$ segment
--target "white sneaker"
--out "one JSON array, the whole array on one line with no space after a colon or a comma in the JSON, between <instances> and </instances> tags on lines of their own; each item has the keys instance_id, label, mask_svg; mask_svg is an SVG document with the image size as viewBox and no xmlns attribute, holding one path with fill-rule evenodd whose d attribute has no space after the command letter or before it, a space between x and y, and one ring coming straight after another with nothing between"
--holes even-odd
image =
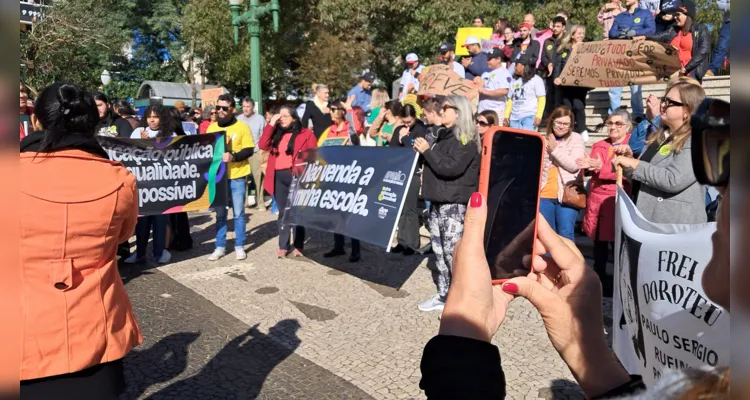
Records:
<instances>
[{"instance_id":1,"label":"white sneaker","mask_svg":"<svg viewBox=\"0 0 750 400\"><path fill-rule=\"evenodd\" d=\"M267 209L272 206L273 200L274 199L270 199L264 202L266 203L264 205L266 209Z\"/></svg>"},{"instance_id":2,"label":"white sneaker","mask_svg":"<svg viewBox=\"0 0 750 400\"><path fill-rule=\"evenodd\" d=\"M418 309L425 312L434 311L442 311L444 307L445 303L440 298L439 293L430 298L418 304Z\"/></svg>"},{"instance_id":3,"label":"white sneaker","mask_svg":"<svg viewBox=\"0 0 750 400\"><path fill-rule=\"evenodd\" d=\"M237 248L235 251L237 260L245 260L247 257L247 255L243 248Z\"/></svg>"},{"instance_id":4,"label":"white sneaker","mask_svg":"<svg viewBox=\"0 0 750 400\"><path fill-rule=\"evenodd\" d=\"M249 195L247 198L247 207L255 207L257 203L255 197L255 195Z\"/></svg>"},{"instance_id":5,"label":"white sneaker","mask_svg":"<svg viewBox=\"0 0 750 400\"><path fill-rule=\"evenodd\" d=\"M168 263L171 259L171 255L169 251L165 249L157 261L160 264L164 264Z\"/></svg>"},{"instance_id":6,"label":"white sneaker","mask_svg":"<svg viewBox=\"0 0 750 400\"><path fill-rule=\"evenodd\" d=\"M134 264L138 262L137 253L132 253L131 255L124 260L123 261L124 263L129 264Z\"/></svg>"},{"instance_id":7,"label":"white sneaker","mask_svg":"<svg viewBox=\"0 0 750 400\"><path fill-rule=\"evenodd\" d=\"M214 251L208 258L209 261L216 261L226 255L226 251L224 247L217 247Z\"/></svg>"}]
</instances>

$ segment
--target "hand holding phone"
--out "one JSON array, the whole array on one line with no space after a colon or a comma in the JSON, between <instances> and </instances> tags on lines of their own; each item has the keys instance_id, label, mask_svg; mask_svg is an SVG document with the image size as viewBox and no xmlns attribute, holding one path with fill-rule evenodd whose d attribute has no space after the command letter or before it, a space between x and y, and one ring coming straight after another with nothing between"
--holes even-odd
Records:
<instances>
[{"instance_id":1,"label":"hand holding phone","mask_svg":"<svg viewBox=\"0 0 750 400\"><path fill-rule=\"evenodd\" d=\"M533 254L539 202L540 184L544 157L545 145L543 137L535 132L495 127L484 134L482 163L480 175L480 191L487 200L487 219L484 239L486 259L493 283L501 283L508 279L519 276L524 276L530 272L529 267L524 264L524 259Z\"/></svg>"}]
</instances>

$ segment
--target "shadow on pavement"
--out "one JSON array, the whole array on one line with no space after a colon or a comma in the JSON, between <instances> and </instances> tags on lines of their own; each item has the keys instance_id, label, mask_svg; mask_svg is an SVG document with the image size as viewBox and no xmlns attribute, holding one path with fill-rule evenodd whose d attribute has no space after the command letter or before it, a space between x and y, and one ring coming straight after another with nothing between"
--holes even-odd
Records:
<instances>
[{"instance_id":1,"label":"shadow on pavement","mask_svg":"<svg viewBox=\"0 0 750 400\"><path fill-rule=\"evenodd\" d=\"M128 384L126 391L119 400L137 399L152 385L172 380L186 369L188 364L188 348L201 334L194 332L184 332L170 335L165 337L148 349L144 350L132 350L124 359L124 365L126 380Z\"/></svg>"},{"instance_id":2,"label":"shadow on pavement","mask_svg":"<svg viewBox=\"0 0 750 400\"><path fill-rule=\"evenodd\" d=\"M539 397L551 400L562 400L581 399L585 399L585 396L577 383L569 380L561 379L552 380L551 387L540 390Z\"/></svg>"},{"instance_id":3,"label":"shadow on pavement","mask_svg":"<svg viewBox=\"0 0 750 400\"><path fill-rule=\"evenodd\" d=\"M348 237L345 242L346 255L332 258L323 258L324 254L333 248L333 233L316 231L312 229L307 229L308 240L306 241L304 253L307 258L332 269L343 272L363 280L397 289L401 288L418 267L424 260L426 256L418 254L407 256L402 254L386 253L386 249L363 242L361 244L361 261L356 263L349 262L348 258L351 251L351 243Z\"/></svg>"},{"instance_id":4,"label":"shadow on pavement","mask_svg":"<svg viewBox=\"0 0 750 400\"><path fill-rule=\"evenodd\" d=\"M201 369L197 374L175 382L157 392L148 398L159 399L237 399L241 398L254 399L259 395L266 379L276 366L292 354L302 341L296 336L301 324L296 320L287 319L279 322L266 335L257 330L257 325L251 327L248 331L229 342L209 361ZM156 376L156 382L164 381L163 376ZM160 359L154 359L153 363L161 363Z\"/></svg>"}]
</instances>

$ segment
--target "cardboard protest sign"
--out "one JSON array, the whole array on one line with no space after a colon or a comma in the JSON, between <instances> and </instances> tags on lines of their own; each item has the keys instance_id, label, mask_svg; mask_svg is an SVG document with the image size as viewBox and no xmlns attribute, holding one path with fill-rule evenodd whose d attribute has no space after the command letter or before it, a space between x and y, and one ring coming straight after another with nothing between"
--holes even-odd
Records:
<instances>
[{"instance_id":1,"label":"cardboard protest sign","mask_svg":"<svg viewBox=\"0 0 750 400\"><path fill-rule=\"evenodd\" d=\"M212 89L207 89L201 90L201 104L203 108L208 107L213 107L215 106L219 96L225 93L225 88L214 88Z\"/></svg>"},{"instance_id":2,"label":"cardboard protest sign","mask_svg":"<svg viewBox=\"0 0 750 400\"><path fill-rule=\"evenodd\" d=\"M681 66L676 49L670 45L649 41L634 42L630 40L609 40L603 41L580 43L568 56L564 51L560 56L569 58L560 76L563 86L600 87L620 87L632 85L652 84L667 81L678 72Z\"/></svg>"},{"instance_id":3,"label":"cardboard protest sign","mask_svg":"<svg viewBox=\"0 0 750 400\"><path fill-rule=\"evenodd\" d=\"M502 40L481 40L481 51L484 52L489 52L494 48L498 48L502 49L505 45L504 41Z\"/></svg>"},{"instance_id":4,"label":"cardboard protest sign","mask_svg":"<svg viewBox=\"0 0 750 400\"><path fill-rule=\"evenodd\" d=\"M618 187L616 212L615 283L613 302L613 348L620 361L630 374L641 375L647 386L653 385L660 377L670 371L705 366L728 366L730 362L730 349L729 338L730 317L728 312L708 299L702 288L702 276L712 253L711 235L716 229L716 223L694 225L678 224L657 224L645 220L632 201L622 189Z\"/></svg>"},{"instance_id":5,"label":"cardboard protest sign","mask_svg":"<svg viewBox=\"0 0 750 400\"><path fill-rule=\"evenodd\" d=\"M478 90L474 82L465 79L461 77L453 71L451 66L439 64L431 66L427 72L420 75L419 79L420 87L417 96L449 96L454 95L468 97L475 111L477 109L479 94Z\"/></svg>"},{"instance_id":6,"label":"cardboard protest sign","mask_svg":"<svg viewBox=\"0 0 750 400\"><path fill-rule=\"evenodd\" d=\"M220 133L153 139L125 139L97 136L97 140L109 156L110 160L120 162L136 177L138 192L140 215L153 215L202 210L214 207L227 207L227 166L221 159L225 149L224 131Z\"/></svg>"},{"instance_id":7,"label":"cardboard protest sign","mask_svg":"<svg viewBox=\"0 0 750 400\"><path fill-rule=\"evenodd\" d=\"M463 45L467 37L473 36L479 39L480 43L482 39L489 40L491 37L494 29L487 27L478 28L474 27L465 27L458 29L456 37L456 49L455 54L459 56L465 56L469 54L467 50Z\"/></svg>"},{"instance_id":8,"label":"cardboard protest sign","mask_svg":"<svg viewBox=\"0 0 750 400\"><path fill-rule=\"evenodd\" d=\"M413 176L418 154L409 148L395 148L387 149L375 147L329 146L305 151L301 154L300 163L293 168L295 174L283 223L302 226L341 234L389 249L392 241L407 192Z\"/></svg>"}]
</instances>

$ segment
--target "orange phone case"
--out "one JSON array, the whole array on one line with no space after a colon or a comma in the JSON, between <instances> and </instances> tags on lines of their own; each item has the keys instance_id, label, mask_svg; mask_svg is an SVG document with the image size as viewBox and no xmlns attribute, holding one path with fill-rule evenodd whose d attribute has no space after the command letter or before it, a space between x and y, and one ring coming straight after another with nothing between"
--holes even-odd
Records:
<instances>
[{"instance_id":1,"label":"orange phone case","mask_svg":"<svg viewBox=\"0 0 750 400\"><path fill-rule=\"evenodd\" d=\"M489 176L493 139L496 132L506 132L516 134L531 136L539 139L544 145L544 139L542 135L537 132L505 127L491 127L484 135L482 141L482 147L479 186L479 190L486 199L488 195ZM537 194L537 215L534 226L534 239L537 236L539 208L541 187ZM541 186L541 180L544 161L543 153L540 158L539 173L539 181L538 186ZM501 284L509 279L499 279L497 280L492 280L493 285L497 284ZM532 246L535 246L536 240L534 240ZM534 254L534 247L532 247L532 254Z\"/></svg>"}]
</instances>

